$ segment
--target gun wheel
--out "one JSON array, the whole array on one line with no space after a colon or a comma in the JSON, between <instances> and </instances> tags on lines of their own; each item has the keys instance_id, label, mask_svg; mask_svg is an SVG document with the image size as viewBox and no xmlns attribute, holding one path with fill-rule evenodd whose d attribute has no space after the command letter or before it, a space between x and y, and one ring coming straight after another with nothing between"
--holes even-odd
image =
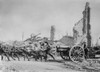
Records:
<instances>
[{"instance_id":1,"label":"gun wheel","mask_svg":"<svg viewBox=\"0 0 100 72\"><path fill-rule=\"evenodd\" d=\"M73 47L70 49L69 56L72 61L76 63L82 63L84 59L84 49L83 48L79 46L74 46L76 47Z\"/></svg>"}]
</instances>

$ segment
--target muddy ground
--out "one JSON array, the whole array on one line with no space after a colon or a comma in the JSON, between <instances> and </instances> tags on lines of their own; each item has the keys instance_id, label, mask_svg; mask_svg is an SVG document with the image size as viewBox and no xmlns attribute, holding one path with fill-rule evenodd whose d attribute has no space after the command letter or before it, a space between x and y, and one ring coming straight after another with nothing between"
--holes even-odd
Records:
<instances>
[{"instance_id":1,"label":"muddy ground","mask_svg":"<svg viewBox=\"0 0 100 72\"><path fill-rule=\"evenodd\" d=\"M25 62L22 58L21 61L15 60L17 61L11 60L13 61L2 61L0 64L0 68L1 72L100 72L100 67L99 60L95 61L97 60L88 60L83 63L79 64L73 62L69 60L70 61L65 61L63 60L59 57L57 57L56 60L48 59L48 61L46 62L42 61L44 62L32 60L30 61L25 60Z\"/></svg>"}]
</instances>

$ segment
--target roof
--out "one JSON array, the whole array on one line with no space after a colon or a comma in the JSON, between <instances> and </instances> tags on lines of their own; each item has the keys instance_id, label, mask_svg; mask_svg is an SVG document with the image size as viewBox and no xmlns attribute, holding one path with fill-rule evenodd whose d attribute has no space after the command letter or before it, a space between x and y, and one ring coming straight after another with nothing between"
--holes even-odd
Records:
<instances>
[{"instance_id":1,"label":"roof","mask_svg":"<svg viewBox=\"0 0 100 72\"><path fill-rule=\"evenodd\" d=\"M64 36L58 41L66 45L67 46L73 46L75 42L73 37L69 36Z\"/></svg>"}]
</instances>

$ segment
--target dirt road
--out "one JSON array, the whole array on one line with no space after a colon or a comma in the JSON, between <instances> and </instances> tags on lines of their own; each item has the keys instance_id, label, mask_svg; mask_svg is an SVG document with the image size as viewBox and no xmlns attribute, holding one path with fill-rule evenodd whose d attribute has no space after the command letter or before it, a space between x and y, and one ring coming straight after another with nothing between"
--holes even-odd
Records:
<instances>
[{"instance_id":1,"label":"dirt road","mask_svg":"<svg viewBox=\"0 0 100 72\"><path fill-rule=\"evenodd\" d=\"M32 62L28 61L15 61L17 62L13 61L11 62L7 62L5 65L6 69L4 70L7 72L12 70L18 72L67 72L65 71L70 72L78 72L80 71L72 70L67 68L62 64L58 63L46 62L34 62L30 61ZM8 68L8 69L7 70L7 68Z\"/></svg>"},{"instance_id":2,"label":"dirt road","mask_svg":"<svg viewBox=\"0 0 100 72\"><path fill-rule=\"evenodd\" d=\"M43 62L37 61L39 62L35 61L31 60L33 61L25 61L21 60L23 61L11 61L7 62L3 61L3 72L83 72L77 69L71 68L71 66L68 67L68 64L66 67L65 61L61 60L55 60L57 61L50 60L47 62Z\"/></svg>"},{"instance_id":3,"label":"dirt road","mask_svg":"<svg viewBox=\"0 0 100 72\"><path fill-rule=\"evenodd\" d=\"M53 61L55 60L49 60L46 62L35 61L33 60L29 61L25 60L27 61L20 60L22 61L3 61L2 64L4 65L0 65L0 70L1 68L3 72L92 72L90 71L94 72L97 71L95 72L100 72L100 70L95 70L90 68L90 69L86 67L83 67L83 68L79 65L74 63L71 61L65 61L61 59L56 59L58 60Z\"/></svg>"}]
</instances>

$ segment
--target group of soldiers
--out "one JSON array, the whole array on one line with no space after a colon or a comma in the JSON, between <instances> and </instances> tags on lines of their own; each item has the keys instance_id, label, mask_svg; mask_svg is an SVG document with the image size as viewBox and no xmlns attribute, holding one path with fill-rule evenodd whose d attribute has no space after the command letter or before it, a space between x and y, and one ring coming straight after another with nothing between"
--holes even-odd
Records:
<instances>
[{"instance_id":1,"label":"group of soldiers","mask_svg":"<svg viewBox=\"0 0 100 72\"><path fill-rule=\"evenodd\" d=\"M7 45L5 45L1 43L0 44L0 51L1 59L3 60L4 55L6 58L7 56L7 58L9 62L11 57L13 60L16 60L17 57L19 61L21 57L24 57L24 61L26 58L29 60L32 58L34 58L36 61L40 59L42 62L43 58L46 62L49 54L49 56L51 56L55 61L55 59L51 52L52 48L50 44L47 40L43 40L45 41L38 42L34 42L33 45L35 46L31 46L32 44L24 46L19 47Z\"/></svg>"}]
</instances>

